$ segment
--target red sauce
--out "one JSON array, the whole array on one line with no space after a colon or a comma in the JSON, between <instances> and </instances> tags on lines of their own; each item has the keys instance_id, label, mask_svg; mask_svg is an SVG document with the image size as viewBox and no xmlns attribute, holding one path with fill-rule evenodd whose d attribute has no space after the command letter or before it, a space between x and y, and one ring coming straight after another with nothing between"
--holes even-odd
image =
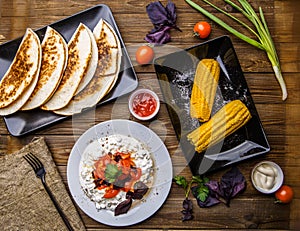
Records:
<instances>
[{"instance_id":1,"label":"red sauce","mask_svg":"<svg viewBox=\"0 0 300 231\"><path fill-rule=\"evenodd\" d=\"M155 99L151 94L147 93L141 93L137 95L136 95L133 100L133 111L138 115L142 117L146 117L150 115L156 110L157 104L156 100Z\"/></svg>"}]
</instances>

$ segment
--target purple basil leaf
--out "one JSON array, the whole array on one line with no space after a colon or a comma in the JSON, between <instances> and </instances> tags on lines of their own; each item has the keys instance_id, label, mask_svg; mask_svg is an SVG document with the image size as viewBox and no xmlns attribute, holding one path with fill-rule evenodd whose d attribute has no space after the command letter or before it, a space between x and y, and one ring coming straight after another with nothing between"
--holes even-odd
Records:
<instances>
[{"instance_id":1,"label":"purple basil leaf","mask_svg":"<svg viewBox=\"0 0 300 231\"><path fill-rule=\"evenodd\" d=\"M183 209L189 211L190 211L194 208L193 207L192 201L187 198L183 201L183 205L182 203L183 207Z\"/></svg>"},{"instance_id":2,"label":"purple basil leaf","mask_svg":"<svg viewBox=\"0 0 300 231\"><path fill-rule=\"evenodd\" d=\"M199 207L204 208L206 208L211 207L220 203L220 200L216 198L209 195L206 200L207 201L203 202L198 199L197 198L197 203Z\"/></svg>"},{"instance_id":3,"label":"purple basil leaf","mask_svg":"<svg viewBox=\"0 0 300 231\"><path fill-rule=\"evenodd\" d=\"M149 17L153 25L154 25L157 27L159 27L168 23L168 19L167 16L168 14L166 9L159 0L155 2L153 2L146 6L146 10Z\"/></svg>"},{"instance_id":4,"label":"purple basil leaf","mask_svg":"<svg viewBox=\"0 0 300 231\"><path fill-rule=\"evenodd\" d=\"M133 199L129 198L119 204L117 206L115 209L114 215L116 216L127 213L130 208L132 204L132 200Z\"/></svg>"},{"instance_id":5,"label":"purple basil leaf","mask_svg":"<svg viewBox=\"0 0 300 231\"><path fill-rule=\"evenodd\" d=\"M132 200L133 196L133 192L132 191L128 191L126 194L126 199L130 199L131 198Z\"/></svg>"},{"instance_id":6,"label":"purple basil leaf","mask_svg":"<svg viewBox=\"0 0 300 231\"><path fill-rule=\"evenodd\" d=\"M153 30L149 33L146 35L145 40L150 43L157 44L161 44L159 45L166 43L170 41L171 39L169 32L169 30L172 28L170 27L163 27L157 30Z\"/></svg>"},{"instance_id":7,"label":"purple basil leaf","mask_svg":"<svg viewBox=\"0 0 300 231\"><path fill-rule=\"evenodd\" d=\"M198 206L202 208L207 208L215 205L220 203L220 200L219 200L217 195L212 191L210 190L209 194L208 195L208 196L204 202L203 202L197 198L197 187L199 186L195 186L191 188L192 192L192 193L196 199L197 201Z\"/></svg>"},{"instance_id":8,"label":"purple basil leaf","mask_svg":"<svg viewBox=\"0 0 300 231\"><path fill-rule=\"evenodd\" d=\"M174 28L180 31L182 31L177 27L176 22L177 17L176 12L176 7L174 3L169 0L165 8L160 1L153 2L151 3L146 6L146 11L149 17L149 18L154 26L154 29L153 29L146 35L145 40L150 43L156 44L160 44L160 45L168 42L171 41L171 36L170 38L169 29Z\"/></svg>"},{"instance_id":9,"label":"purple basil leaf","mask_svg":"<svg viewBox=\"0 0 300 231\"><path fill-rule=\"evenodd\" d=\"M132 199L142 199L145 194L147 193L148 189L149 189L147 185L140 181L139 181L134 184L134 191L132 195Z\"/></svg>"},{"instance_id":10,"label":"purple basil leaf","mask_svg":"<svg viewBox=\"0 0 300 231\"><path fill-rule=\"evenodd\" d=\"M185 221L192 220L194 216L192 214L190 211L187 211L183 210L182 213L183 214L182 221Z\"/></svg>"},{"instance_id":11,"label":"purple basil leaf","mask_svg":"<svg viewBox=\"0 0 300 231\"><path fill-rule=\"evenodd\" d=\"M168 2L165 9L166 9L167 15L168 20L169 18L169 24L170 22L173 26L174 24L175 26L177 17L176 12L176 7L174 3L170 1L168 1Z\"/></svg>"},{"instance_id":12,"label":"purple basil leaf","mask_svg":"<svg viewBox=\"0 0 300 231\"><path fill-rule=\"evenodd\" d=\"M193 207L192 201L187 198L185 198L185 200L183 202L182 207L183 205L183 210L180 212L183 214L182 221L185 221L193 219L193 217L192 213Z\"/></svg>"},{"instance_id":13,"label":"purple basil leaf","mask_svg":"<svg viewBox=\"0 0 300 231\"><path fill-rule=\"evenodd\" d=\"M232 197L234 197L239 193L244 191L246 187L246 181L244 181L240 183L235 185L232 195Z\"/></svg>"},{"instance_id":14,"label":"purple basil leaf","mask_svg":"<svg viewBox=\"0 0 300 231\"><path fill-rule=\"evenodd\" d=\"M219 183L216 181L212 181L212 180L210 181L204 185L208 186L209 189L211 193L218 195L219 195L223 194L221 193Z\"/></svg>"},{"instance_id":15,"label":"purple basil leaf","mask_svg":"<svg viewBox=\"0 0 300 231\"><path fill-rule=\"evenodd\" d=\"M169 23L168 25L181 32L182 30L178 27L177 27L176 23L177 17L176 12L176 8L175 4L170 1L169 1L166 7L166 10L168 14L168 19L169 19L168 23Z\"/></svg>"},{"instance_id":16,"label":"purple basil leaf","mask_svg":"<svg viewBox=\"0 0 300 231\"><path fill-rule=\"evenodd\" d=\"M237 167L233 167L233 168L224 174L221 179L220 184L220 190L222 193L222 197L227 201L227 205L229 206L230 200L234 197L240 192L244 190L246 187L246 181L244 177Z\"/></svg>"}]
</instances>

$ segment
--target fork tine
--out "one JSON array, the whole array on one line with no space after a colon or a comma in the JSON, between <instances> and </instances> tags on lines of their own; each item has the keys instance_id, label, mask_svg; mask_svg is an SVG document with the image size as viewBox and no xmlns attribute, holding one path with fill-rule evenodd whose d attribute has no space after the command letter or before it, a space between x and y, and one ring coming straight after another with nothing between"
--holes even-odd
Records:
<instances>
[{"instance_id":1,"label":"fork tine","mask_svg":"<svg viewBox=\"0 0 300 231\"><path fill-rule=\"evenodd\" d=\"M30 165L34 170L36 169L36 165L31 161L31 158L30 160L27 153L24 157L23 155L23 157Z\"/></svg>"},{"instance_id":2,"label":"fork tine","mask_svg":"<svg viewBox=\"0 0 300 231\"><path fill-rule=\"evenodd\" d=\"M30 164L32 168L36 170L37 169L43 166L39 159L38 159L31 153L26 154L25 156L23 156L28 163Z\"/></svg>"},{"instance_id":3,"label":"fork tine","mask_svg":"<svg viewBox=\"0 0 300 231\"><path fill-rule=\"evenodd\" d=\"M41 161L34 155L31 153L29 153L30 157L38 164L38 167L43 167L43 165Z\"/></svg>"}]
</instances>

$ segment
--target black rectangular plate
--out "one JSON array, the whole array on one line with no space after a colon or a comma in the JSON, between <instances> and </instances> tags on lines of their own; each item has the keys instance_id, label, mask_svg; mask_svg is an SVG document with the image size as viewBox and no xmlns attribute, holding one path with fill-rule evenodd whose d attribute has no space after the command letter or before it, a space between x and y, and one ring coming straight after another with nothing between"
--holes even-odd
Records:
<instances>
[{"instance_id":1,"label":"black rectangular plate","mask_svg":"<svg viewBox=\"0 0 300 231\"><path fill-rule=\"evenodd\" d=\"M193 174L197 175L216 170L229 165L249 158L267 153L270 149L269 145L248 87L231 41L228 36L223 36L184 50L180 50L170 54L157 58L154 62L156 71L172 123L174 128L182 150ZM189 109L190 96L193 84L193 80L197 64L202 58L211 58L215 59L219 62L221 69L217 92L212 112L212 115L228 102L232 100L239 99L243 101L250 111L252 118L248 123L233 134L227 137L214 146L210 147L202 153L196 153L193 145L187 140L186 135L202 124L197 119L190 118Z\"/></svg>"},{"instance_id":2,"label":"black rectangular plate","mask_svg":"<svg viewBox=\"0 0 300 231\"><path fill-rule=\"evenodd\" d=\"M100 4L96 6L49 25L50 26L55 29L64 37L68 42L81 21L83 23L92 30L100 20L102 18L108 22L114 29L119 38L122 49L122 59L121 70L119 74L117 83L110 93L97 104L97 106L113 100L132 91L137 87L138 83L137 77L131 62L123 41L112 13L109 7L103 4ZM67 118L67 117L54 114L54 113L37 109L29 111L20 111L8 116L4 117L7 129L14 136L21 136L37 130ZM19 38L0 45L0 80L2 79L14 57L21 42L22 38ZM48 25L35 31L42 42Z\"/></svg>"}]
</instances>

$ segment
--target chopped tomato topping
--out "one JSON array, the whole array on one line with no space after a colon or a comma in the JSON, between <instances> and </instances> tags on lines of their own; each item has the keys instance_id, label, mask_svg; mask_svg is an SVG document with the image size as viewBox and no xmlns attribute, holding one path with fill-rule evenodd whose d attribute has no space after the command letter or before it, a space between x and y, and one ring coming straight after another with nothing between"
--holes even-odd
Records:
<instances>
[{"instance_id":1,"label":"chopped tomato topping","mask_svg":"<svg viewBox=\"0 0 300 231\"><path fill-rule=\"evenodd\" d=\"M135 113L142 117L145 117L151 115L155 110L157 106L157 103L155 99L151 94L147 93L143 93L136 95L133 100L133 109Z\"/></svg>"},{"instance_id":2,"label":"chopped tomato topping","mask_svg":"<svg viewBox=\"0 0 300 231\"><path fill-rule=\"evenodd\" d=\"M106 199L115 197L119 192L121 190L117 189L113 189L109 188L108 191L107 189L103 197L103 198L107 198Z\"/></svg>"},{"instance_id":3,"label":"chopped tomato topping","mask_svg":"<svg viewBox=\"0 0 300 231\"><path fill-rule=\"evenodd\" d=\"M133 181L129 181L125 183L124 186L123 191L127 192L130 191L133 185Z\"/></svg>"},{"instance_id":4,"label":"chopped tomato topping","mask_svg":"<svg viewBox=\"0 0 300 231\"><path fill-rule=\"evenodd\" d=\"M116 196L122 190L126 192L133 190L133 186L135 182L139 180L142 174L142 170L139 168L137 168L132 158L130 153L123 153L119 152L114 154L108 154L101 157L96 161L94 165L95 169L93 173L95 188L100 190L105 189L105 193L103 197L106 198L112 198ZM117 175L116 179L114 179L114 182L118 182L118 185L121 181L122 186L116 185L118 187L114 187L114 183L108 183L110 182L107 178L106 180L105 171L108 164L117 166L117 171L121 171L122 173Z\"/></svg>"}]
</instances>

